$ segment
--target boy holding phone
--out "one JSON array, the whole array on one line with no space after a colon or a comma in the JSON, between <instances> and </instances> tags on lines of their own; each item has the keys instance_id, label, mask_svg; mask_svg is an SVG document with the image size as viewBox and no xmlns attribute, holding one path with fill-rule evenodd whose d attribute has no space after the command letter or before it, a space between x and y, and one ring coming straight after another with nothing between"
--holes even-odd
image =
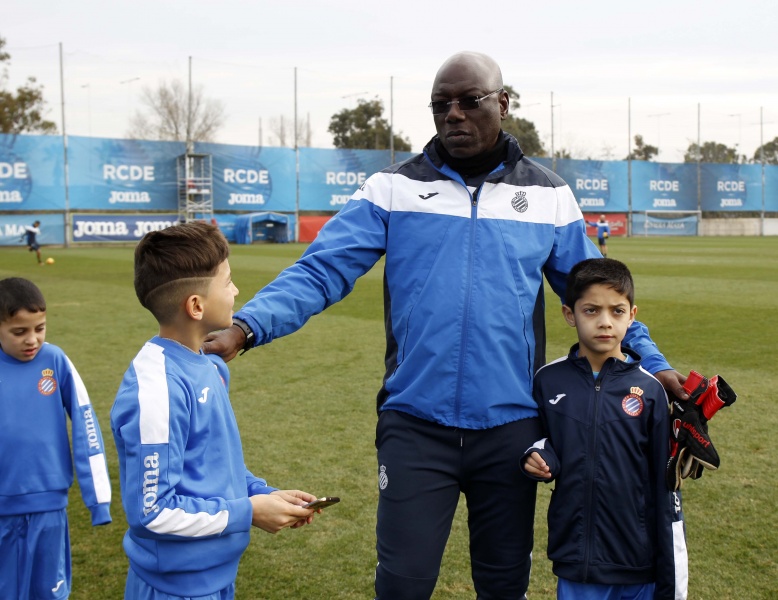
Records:
<instances>
[{"instance_id":1,"label":"boy holding phone","mask_svg":"<svg viewBox=\"0 0 778 600\"><path fill-rule=\"evenodd\" d=\"M246 469L237 424L228 396L229 372L223 360L215 355L204 355L200 349L207 333L230 326L235 296L239 293L231 279L228 243L216 226L194 221L146 234L135 250L135 289L140 302L159 322L159 333L144 345L126 372L111 412L111 424L119 456L122 498L129 525L123 544L130 564L124 597L147 600L193 597L208 600L234 599L239 559L249 543L251 525L275 533L286 527L296 528L312 521L314 510L303 506L317 497L299 490L279 491Z\"/></svg>"}]
</instances>

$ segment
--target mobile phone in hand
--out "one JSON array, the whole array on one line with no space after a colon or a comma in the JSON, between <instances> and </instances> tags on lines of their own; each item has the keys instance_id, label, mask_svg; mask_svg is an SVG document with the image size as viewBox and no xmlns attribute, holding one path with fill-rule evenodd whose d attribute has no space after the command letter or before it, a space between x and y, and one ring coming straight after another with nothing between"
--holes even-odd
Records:
<instances>
[{"instance_id":1,"label":"mobile phone in hand","mask_svg":"<svg viewBox=\"0 0 778 600\"><path fill-rule=\"evenodd\" d=\"M340 497L322 497L306 504L302 506L302 508L319 509L327 507L337 503L340 501Z\"/></svg>"}]
</instances>

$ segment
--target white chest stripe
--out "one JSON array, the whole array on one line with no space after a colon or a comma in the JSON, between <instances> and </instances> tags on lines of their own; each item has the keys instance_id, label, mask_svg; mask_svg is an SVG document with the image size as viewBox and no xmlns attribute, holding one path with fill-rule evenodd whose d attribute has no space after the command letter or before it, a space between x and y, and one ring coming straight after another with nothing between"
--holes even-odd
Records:
<instances>
[{"instance_id":1,"label":"white chest stripe","mask_svg":"<svg viewBox=\"0 0 778 600\"><path fill-rule=\"evenodd\" d=\"M363 190L359 190L351 197L356 200L369 200L386 211L426 213L465 218L471 218L472 204L469 192L459 184L450 180L438 180L430 182L420 182L398 174L378 173L369 179ZM501 183L495 184L485 183L479 197L477 218L548 224L561 227L583 218L570 186L555 188L540 186L517 186Z\"/></svg>"}]
</instances>

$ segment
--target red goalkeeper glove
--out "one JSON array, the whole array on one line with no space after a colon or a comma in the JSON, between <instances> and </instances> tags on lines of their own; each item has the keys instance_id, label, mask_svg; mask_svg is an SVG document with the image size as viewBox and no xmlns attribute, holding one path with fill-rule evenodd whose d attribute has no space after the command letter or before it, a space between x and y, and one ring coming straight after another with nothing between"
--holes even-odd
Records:
<instances>
[{"instance_id":1,"label":"red goalkeeper glove","mask_svg":"<svg viewBox=\"0 0 778 600\"><path fill-rule=\"evenodd\" d=\"M672 422L670 445L670 458L668 462L666 475L668 487L673 490L680 488L683 479L689 477L696 479L702 475L704 467L713 470L719 468L720 460L708 433L707 422L718 410L735 402L737 396L730 386L718 375L709 380L692 370L683 387L691 398L686 401L673 397L671 402Z\"/></svg>"}]
</instances>

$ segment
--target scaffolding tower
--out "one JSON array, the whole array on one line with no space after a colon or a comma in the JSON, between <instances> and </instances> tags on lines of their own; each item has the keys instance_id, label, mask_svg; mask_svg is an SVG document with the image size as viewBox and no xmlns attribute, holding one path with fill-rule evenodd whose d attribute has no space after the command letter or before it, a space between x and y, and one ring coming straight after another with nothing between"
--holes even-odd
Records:
<instances>
[{"instance_id":1,"label":"scaffolding tower","mask_svg":"<svg viewBox=\"0 0 778 600\"><path fill-rule=\"evenodd\" d=\"M208 154L200 154L188 152L177 158L178 200L178 212L179 222L186 222L198 220L204 220L211 223L214 217L213 204L212 156Z\"/></svg>"}]
</instances>

